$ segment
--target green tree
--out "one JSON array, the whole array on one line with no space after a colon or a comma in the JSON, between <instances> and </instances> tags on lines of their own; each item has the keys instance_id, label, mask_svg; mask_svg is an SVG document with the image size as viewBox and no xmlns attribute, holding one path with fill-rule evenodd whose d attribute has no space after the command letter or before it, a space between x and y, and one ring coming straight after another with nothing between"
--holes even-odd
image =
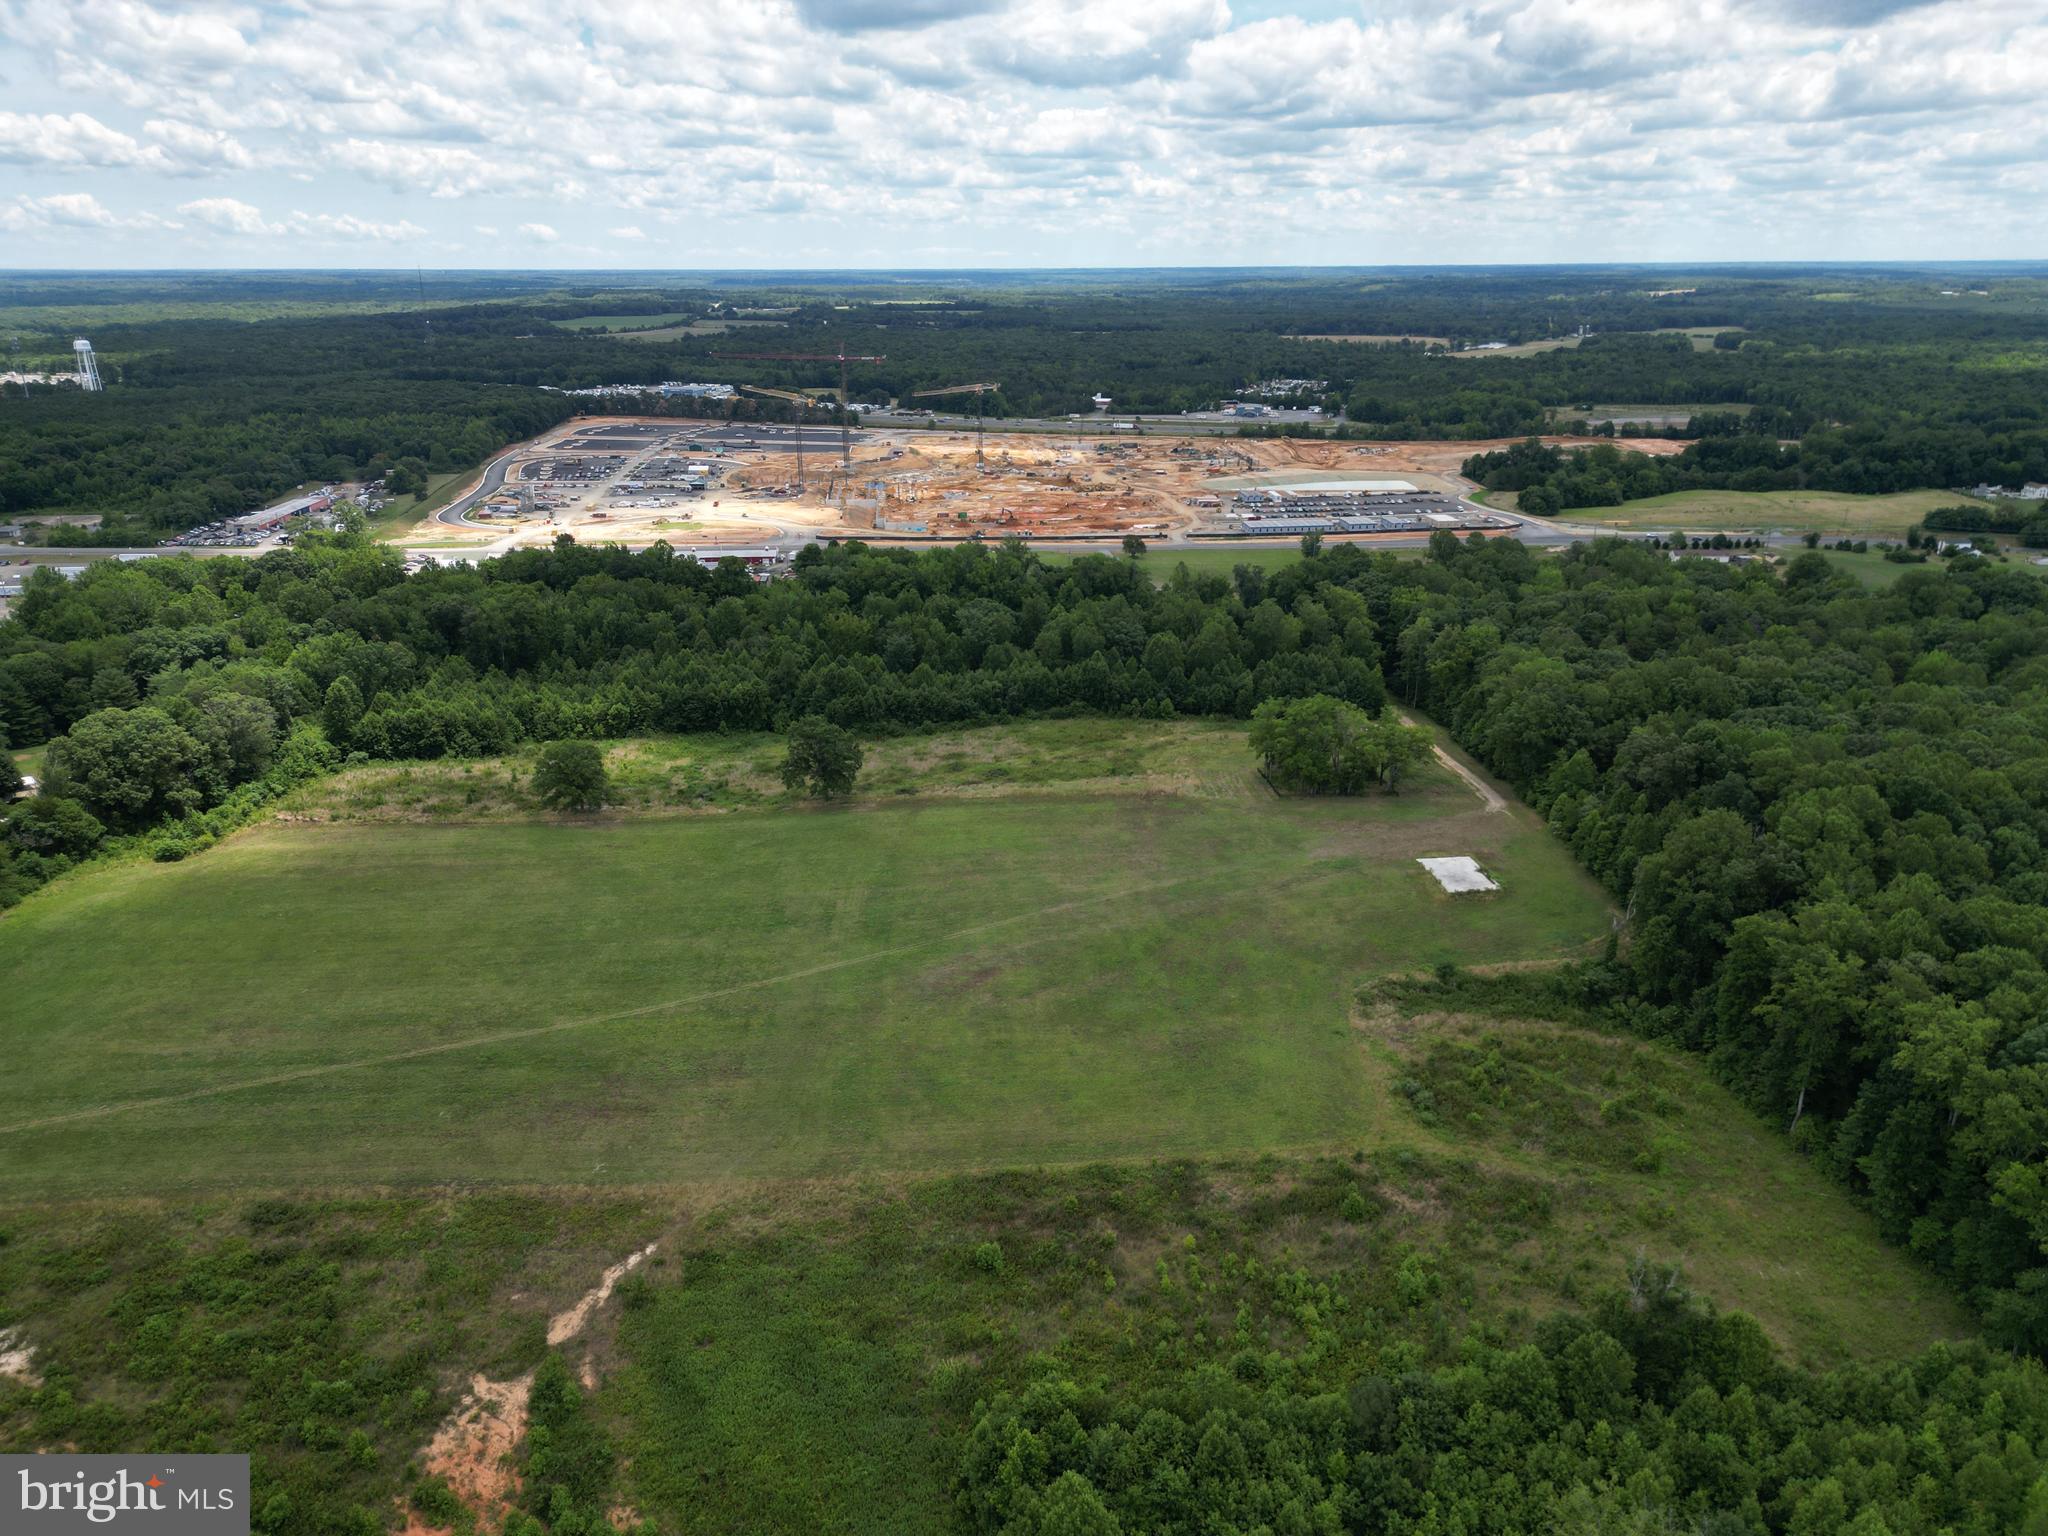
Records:
<instances>
[{"instance_id":1,"label":"green tree","mask_svg":"<svg viewBox=\"0 0 2048 1536\"><path fill-rule=\"evenodd\" d=\"M325 693L322 709L322 724L330 742L345 750L350 744L364 711L364 702L360 689L350 676L343 674L334 679Z\"/></svg>"},{"instance_id":2,"label":"green tree","mask_svg":"<svg viewBox=\"0 0 2048 1536\"><path fill-rule=\"evenodd\" d=\"M1403 724L1389 708L1376 717L1343 700L1323 694L1301 700L1268 700L1256 710L1249 740L1270 779L1282 787L1308 793L1358 794L1375 784L1392 787L1406 767L1431 750L1428 731Z\"/></svg>"},{"instance_id":3,"label":"green tree","mask_svg":"<svg viewBox=\"0 0 2048 1536\"><path fill-rule=\"evenodd\" d=\"M864 758L861 748L852 734L818 716L806 716L790 726L787 738L787 756L781 772L785 788L827 798L851 793Z\"/></svg>"},{"instance_id":4,"label":"green tree","mask_svg":"<svg viewBox=\"0 0 2048 1536\"><path fill-rule=\"evenodd\" d=\"M1088 1479L1073 1471L1066 1471L1049 1487L1039 1510L1035 1530L1038 1536L1121 1536L1122 1527Z\"/></svg>"},{"instance_id":5,"label":"green tree","mask_svg":"<svg viewBox=\"0 0 2048 1536\"><path fill-rule=\"evenodd\" d=\"M545 805L558 810L591 811L604 805L608 789L608 777L601 752L594 744L584 741L559 741L544 746L539 753L533 777L534 792Z\"/></svg>"},{"instance_id":6,"label":"green tree","mask_svg":"<svg viewBox=\"0 0 2048 1536\"><path fill-rule=\"evenodd\" d=\"M198 779L208 764L208 750L164 710L151 706L131 710L107 709L87 716L48 749L47 774L51 793L74 797L105 822L118 828L132 829L198 808L203 798Z\"/></svg>"},{"instance_id":7,"label":"green tree","mask_svg":"<svg viewBox=\"0 0 2048 1536\"><path fill-rule=\"evenodd\" d=\"M1145 555L1147 546L1144 539L1134 534L1126 534L1122 540L1123 553L1133 561Z\"/></svg>"},{"instance_id":8,"label":"green tree","mask_svg":"<svg viewBox=\"0 0 2048 1536\"><path fill-rule=\"evenodd\" d=\"M43 793L11 808L5 823L6 841L24 851L49 856L81 857L100 844L105 827L75 800Z\"/></svg>"}]
</instances>

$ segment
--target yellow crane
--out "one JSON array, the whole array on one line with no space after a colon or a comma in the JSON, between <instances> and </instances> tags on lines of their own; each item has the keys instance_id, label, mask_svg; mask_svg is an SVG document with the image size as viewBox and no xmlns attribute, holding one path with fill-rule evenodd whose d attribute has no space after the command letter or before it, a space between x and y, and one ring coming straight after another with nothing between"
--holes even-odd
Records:
<instances>
[{"instance_id":1,"label":"yellow crane","mask_svg":"<svg viewBox=\"0 0 2048 1536\"><path fill-rule=\"evenodd\" d=\"M1000 389L998 382L980 382L914 392L912 398L928 398L968 393L974 393L976 404L976 446L977 470L985 472L984 441L984 405L986 393Z\"/></svg>"},{"instance_id":2,"label":"yellow crane","mask_svg":"<svg viewBox=\"0 0 2048 1536\"><path fill-rule=\"evenodd\" d=\"M799 406L796 435L796 492L801 495L804 488L804 443L807 411L814 403L811 397L803 393L747 384L743 384L738 387L749 393L794 402Z\"/></svg>"}]
</instances>

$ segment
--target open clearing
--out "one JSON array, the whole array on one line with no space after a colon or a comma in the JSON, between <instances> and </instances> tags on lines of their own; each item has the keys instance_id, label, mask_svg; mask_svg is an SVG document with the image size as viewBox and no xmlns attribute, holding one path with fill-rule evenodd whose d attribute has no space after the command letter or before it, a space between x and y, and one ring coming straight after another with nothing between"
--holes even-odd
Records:
<instances>
[{"instance_id":1,"label":"open clearing","mask_svg":"<svg viewBox=\"0 0 2048 1536\"><path fill-rule=\"evenodd\" d=\"M1271 797L1237 754L1231 771L1192 769L1182 790L1080 783L1068 793L889 794L850 806L554 823L266 825L184 864L108 867L56 885L0 923L16 1069L0 1087L0 1193L139 1192L184 1188L466 1181L613 1184L889 1169L941 1169L1323 1145L1372 1117L1344 1019L1351 987L1389 969L1552 956L1596 943L1609 929L1606 901L1531 817L1486 812L1464 787L1439 778L1402 797L1294 802ZM1445 897L1412 860L1441 852L1477 855L1506 888L1483 902Z\"/></svg>"},{"instance_id":2,"label":"open clearing","mask_svg":"<svg viewBox=\"0 0 2048 1536\"><path fill-rule=\"evenodd\" d=\"M1284 339L1296 341L1373 345L1394 345L1404 343L1447 347L1450 343L1448 337L1409 333L1370 334L1366 333L1304 333L1287 335Z\"/></svg>"},{"instance_id":3,"label":"open clearing","mask_svg":"<svg viewBox=\"0 0 2048 1536\"><path fill-rule=\"evenodd\" d=\"M587 316L552 321L557 328L571 331L592 332L616 332L652 329L687 324L696 317L689 313L669 313L653 315L609 315Z\"/></svg>"},{"instance_id":4,"label":"open clearing","mask_svg":"<svg viewBox=\"0 0 2048 1536\"><path fill-rule=\"evenodd\" d=\"M1651 428L1685 426L1696 415L1707 414L1745 415L1752 409L1746 402L1729 403L1659 404L1634 403L1628 404L1559 405L1547 408L1549 417L1553 422L1572 420L1597 424L1605 422Z\"/></svg>"},{"instance_id":5,"label":"open clearing","mask_svg":"<svg viewBox=\"0 0 2048 1536\"><path fill-rule=\"evenodd\" d=\"M1816 491L1747 492L1718 490L1676 492L1606 507L1569 508L1559 514L1560 521L1601 524L1620 529L1649 528L1800 532L1808 531L1847 536L1902 536L1908 526L1938 507L1984 504L1971 497L1944 490L1920 490L1877 495Z\"/></svg>"},{"instance_id":6,"label":"open clearing","mask_svg":"<svg viewBox=\"0 0 2048 1536\"><path fill-rule=\"evenodd\" d=\"M1579 347L1585 338L1578 335L1570 335L1501 346L1481 345L1451 352L1450 356L1460 358L1498 358L1523 357L1555 350Z\"/></svg>"},{"instance_id":7,"label":"open clearing","mask_svg":"<svg viewBox=\"0 0 2048 1536\"><path fill-rule=\"evenodd\" d=\"M278 821L181 864L104 867L62 880L0 921L12 1071L0 1090L0 1284L17 1349L112 1443L221 1442L250 1434L298 1502L346 1502L426 1528L404 1493L424 1467L489 1530L514 1488L503 1456L523 1429L534 1368L555 1348L593 1394L622 1456L617 1506L670 1531L944 1532L975 1403L1035 1379L1049 1353L1083 1377L1170 1381L1183 1347L1300 1351L1310 1339L1290 1276L1311 1273L1332 1299L1315 1326L1347 1360L1448 1364L1470 1328L1524 1337L1532 1320L1619 1285L1630 1255L1677 1260L1704 1294L1751 1313L1796 1362L1896 1356L1969 1329L1952 1298L1690 1056L1572 1026L1455 1012L1412 975L1444 962L1542 965L1604 939L1612 909L1524 807L1488 803L1435 763L1396 798L1280 800L1254 774L1240 725L1063 719L870 741L855 802L819 809L780 798L772 737L656 737L607 748L623 806L592 818L541 819L529 800L530 758L363 766L301 791ZM0 1437L39 1444L54 1413L21 1375L0 1379ZM1505 889L1452 899L1413 860L1471 853ZM334 1383L356 1383L364 1443L337 1455ZM160 1390L166 1360L191 1390Z\"/></svg>"}]
</instances>

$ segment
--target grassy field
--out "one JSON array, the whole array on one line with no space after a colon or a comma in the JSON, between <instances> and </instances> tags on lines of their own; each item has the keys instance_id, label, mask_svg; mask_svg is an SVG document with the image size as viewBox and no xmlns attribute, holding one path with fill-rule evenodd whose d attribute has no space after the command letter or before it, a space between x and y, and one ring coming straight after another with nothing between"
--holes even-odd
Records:
<instances>
[{"instance_id":1,"label":"grassy field","mask_svg":"<svg viewBox=\"0 0 2048 1536\"><path fill-rule=\"evenodd\" d=\"M392 498L378 513L368 515L369 526L374 535L380 538L398 537L414 530L431 515L444 507L478 477L478 469L429 476L425 499L417 500L409 495Z\"/></svg>"},{"instance_id":2,"label":"grassy field","mask_svg":"<svg viewBox=\"0 0 2048 1536\"><path fill-rule=\"evenodd\" d=\"M1453 352L1451 356L1471 358L1528 356L1548 351L1579 346L1584 338L1577 335L1545 339L1486 350L1469 350ZM1690 339L1693 349L1697 351L1712 350L1714 336L1724 331L1743 329L1735 326L1710 327L1659 327L1655 332L1638 334L1683 334Z\"/></svg>"},{"instance_id":3,"label":"grassy field","mask_svg":"<svg viewBox=\"0 0 2048 1536\"><path fill-rule=\"evenodd\" d=\"M1686 424L1695 415L1705 413L1742 415L1752 408L1745 403L1654 404L1627 404L1561 405L1547 408L1551 421L1574 420L1657 426Z\"/></svg>"},{"instance_id":4,"label":"grassy field","mask_svg":"<svg viewBox=\"0 0 2048 1536\"><path fill-rule=\"evenodd\" d=\"M48 888L0 924L11 1036L25 1066L0 1085L0 1193L115 1192L358 1181L616 1184L887 1169L938 1169L1314 1145L1356 1133L1366 1102L1343 1019L1348 987L1390 968L1554 955L1601 939L1606 902L1531 818L1483 811L1464 787L1439 778L1397 798L1293 802L1272 797L1220 734L1167 728L1167 746L1074 743L1067 767L1020 770L1006 733L926 746L923 766L878 750L871 797L851 806L552 821L263 826L185 864L107 867ZM1412 861L1443 851L1476 854L1507 886L1500 898L1453 903ZM1015 778L1063 776L1068 792L1004 793ZM1134 770L1128 783L1102 783L1103 764Z\"/></svg>"},{"instance_id":5,"label":"grassy field","mask_svg":"<svg viewBox=\"0 0 2048 1536\"><path fill-rule=\"evenodd\" d=\"M1585 339L1577 335L1571 336L1550 338L1499 347L1481 348L1476 347L1452 352L1447 355L1460 358L1504 358L1528 356L1559 349L1576 348Z\"/></svg>"},{"instance_id":6,"label":"grassy field","mask_svg":"<svg viewBox=\"0 0 2048 1536\"><path fill-rule=\"evenodd\" d=\"M283 817L182 864L105 866L63 879L0 920L11 1071L0 1082L0 1318L46 1385L0 1374L0 1444L224 1444L254 1451L260 1484L327 1529L372 1529L463 1502L458 1531L497 1531L532 1371L552 1352L580 1379L612 1459L607 1504L667 1532L951 1531L952 1487L977 1401L1060 1368L1133 1387L1246 1357L1311 1362L1332 1381L1454 1363L1467 1334L1521 1338L1538 1318L1618 1286L1631 1256L1680 1261L1704 1295L1751 1313L1795 1362L1896 1356L1969 1329L1947 1294L1689 1056L1563 1024L1485 1015L1486 984L1425 979L1437 963L1541 962L1604 942L1612 909L1525 809L1495 812L1434 765L1395 798L1284 800L1264 789L1235 724L1069 719L872 740L854 800L820 808L782 796L775 737L665 737L607 747L618 804L599 816L548 818L530 800L531 758L358 767L297 794ZM1411 861L1431 852L1473 852L1505 887L1486 899L1444 897ZM609 1304L585 1306L607 1265L650 1251ZM499 1441L461 1394L506 1393Z\"/></svg>"},{"instance_id":7,"label":"grassy field","mask_svg":"<svg viewBox=\"0 0 2048 1536\"><path fill-rule=\"evenodd\" d=\"M585 316L552 321L557 328L578 332L623 332L655 329L688 324L695 318L691 313L675 312L657 315L613 315Z\"/></svg>"},{"instance_id":8,"label":"grassy field","mask_svg":"<svg viewBox=\"0 0 2048 1536\"><path fill-rule=\"evenodd\" d=\"M1291 334L1283 339L1297 341L1342 343L1372 345L1388 345L1406 342L1425 345L1449 346L1449 338L1412 333L1346 334L1342 333Z\"/></svg>"},{"instance_id":9,"label":"grassy field","mask_svg":"<svg viewBox=\"0 0 2048 1536\"><path fill-rule=\"evenodd\" d=\"M1185 564L1193 574L1229 577L1238 565L1256 566L1270 573L1297 564L1302 557L1297 542L1276 540L1271 547L1243 548L1202 547L1163 549L1150 549L1139 560L1140 567L1158 583L1164 583L1178 565ZM1084 557L1050 552L1040 556L1047 561L1056 563ZM1106 546L1102 553L1122 558L1114 546Z\"/></svg>"},{"instance_id":10,"label":"grassy field","mask_svg":"<svg viewBox=\"0 0 2048 1536\"><path fill-rule=\"evenodd\" d=\"M1860 553L1822 549L1821 553L1831 565L1855 577L1862 586L1873 590L1891 587L1907 572L1917 570L1940 570L1944 568L1941 562L1931 560L1924 564L1887 561L1881 553L1873 552Z\"/></svg>"},{"instance_id":11,"label":"grassy field","mask_svg":"<svg viewBox=\"0 0 2048 1536\"><path fill-rule=\"evenodd\" d=\"M1713 349L1715 336L1725 332L1745 330L1742 326L1711 326L1707 327L1671 327L1659 328L1659 334L1684 334L1689 338L1695 351L1708 351Z\"/></svg>"},{"instance_id":12,"label":"grassy field","mask_svg":"<svg viewBox=\"0 0 2048 1536\"><path fill-rule=\"evenodd\" d=\"M1677 492L1606 507L1569 508L1558 515L1563 521L1597 523L1620 529L1697 529L1715 531L1819 532L1825 535L1864 537L1902 536L1908 526L1938 507L1981 504L1973 498L1944 490L1923 490L1876 495L1813 491L1746 492L1704 490Z\"/></svg>"}]
</instances>

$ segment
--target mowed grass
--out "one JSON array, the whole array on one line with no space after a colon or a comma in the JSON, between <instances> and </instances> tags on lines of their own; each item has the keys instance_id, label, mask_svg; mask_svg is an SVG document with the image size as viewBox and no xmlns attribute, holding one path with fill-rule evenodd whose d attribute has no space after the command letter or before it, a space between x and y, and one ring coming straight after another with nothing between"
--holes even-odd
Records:
<instances>
[{"instance_id":1,"label":"mowed grass","mask_svg":"<svg viewBox=\"0 0 2048 1536\"><path fill-rule=\"evenodd\" d=\"M1270 574L1299 563L1302 557L1297 541L1276 541L1269 547L1154 547L1138 558L1139 567L1158 584L1166 583L1177 567L1184 564L1193 575L1215 575L1229 578L1238 566L1253 566ZM1052 564L1086 557L1059 553L1048 553L1040 557ZM1124 558L1114 546L1105 546L1101 554Z\"/></svg>"},{"instance_id":2,"label":"mowed grass","mask_svg":"<svg viewBox=\"0 0 2048 1536\"><path fill-rule=\"evenodd\" d=\"M1945 490L1933 489L1874 495L1813 491L1744 492L1715 490L1684 491L1627 502L1618 506L1569 508L1559 514L1560 521L1600 523L1618 529L1702 529L1716 531L1816 532L1844 536L1902 536L1908 527L1938 507L1985 505L1976 499Z\"/></svg>"},{"instance_id":3,"label":"mowed grass","mask_svg":"<svg viewBox=\"0 0 2048 1536\"><path fill-rule=\"evenodd\" d=\"M1357 1134L1377 1111L1349 1042L1346 999L1359 980L1395 968L1552 956L1599 941L1610 926L1606 901L1531 817L1489 812L1447 779L1391 799L1287 801L1265 794L1237 757L1233 774L1034 794L887 794L848 806L495 824L266 825L182 865L128 865L85 872L32 898L0 924L12 1071L0 1085L0 1195L479 1181L603 1185L989 1166L1313 1146ZM1506 887L1498 897L1452 900L1413 861L1435 853L1473 853Z\"/></svg>"}]
</instances>

